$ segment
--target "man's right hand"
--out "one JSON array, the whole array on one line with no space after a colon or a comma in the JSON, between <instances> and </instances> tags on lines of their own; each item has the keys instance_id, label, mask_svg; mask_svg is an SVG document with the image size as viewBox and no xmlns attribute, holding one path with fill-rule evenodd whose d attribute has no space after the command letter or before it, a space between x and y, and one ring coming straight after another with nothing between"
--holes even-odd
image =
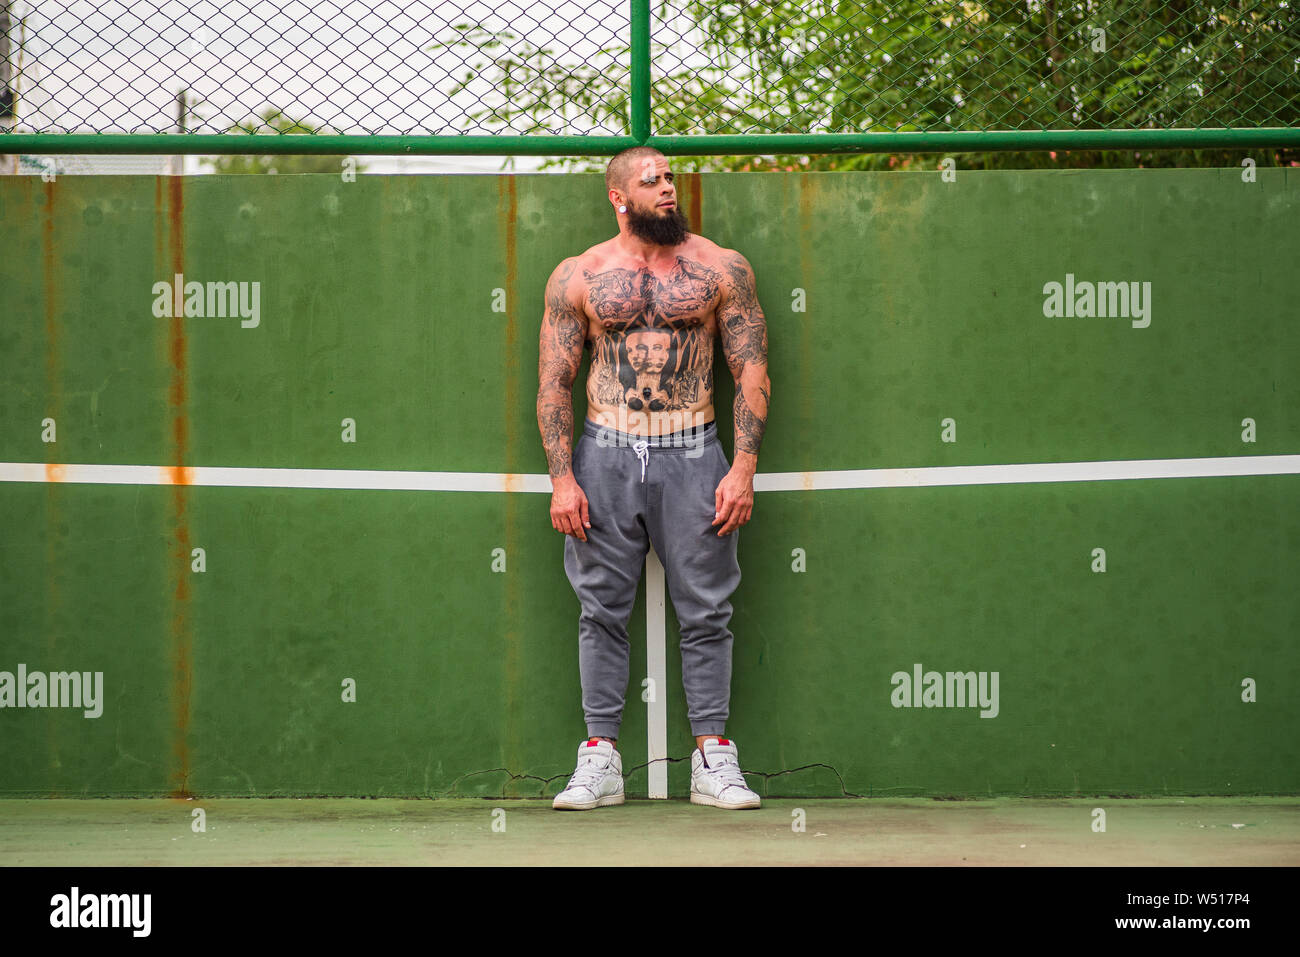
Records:
<instances>
[{"instance_id":1,"label":"man's right hand","mask_svg":"<svg viewBox=\"0 0 1300 957\"><path fill-rule=\"evenodd\" d=\"M553 492L550 512L554 528L568 535L573 535L583 542L587 540L584 529L590 528L587 497L571 474L558 479L552 479Z\"/></svg>"}]
</instances>

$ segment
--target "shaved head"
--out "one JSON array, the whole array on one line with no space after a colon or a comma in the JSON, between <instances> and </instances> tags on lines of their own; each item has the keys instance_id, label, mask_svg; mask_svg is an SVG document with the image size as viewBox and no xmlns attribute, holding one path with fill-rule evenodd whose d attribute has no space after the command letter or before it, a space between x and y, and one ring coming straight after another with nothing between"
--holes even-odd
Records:
<instances>
[{"instance_id":1,"label":"shaved head","mask_svg":"<svg viewBox=\"0 0 1300 957\"><path fill-rule=\"evenodd\" d=\"M634 175L640 174L647 158L653 159L663 155L659 150L645 146L639 146L620 151L609 163L605 176L607 189L617 189L625 192L629 182Z\"/></svg>"}]
</instances>

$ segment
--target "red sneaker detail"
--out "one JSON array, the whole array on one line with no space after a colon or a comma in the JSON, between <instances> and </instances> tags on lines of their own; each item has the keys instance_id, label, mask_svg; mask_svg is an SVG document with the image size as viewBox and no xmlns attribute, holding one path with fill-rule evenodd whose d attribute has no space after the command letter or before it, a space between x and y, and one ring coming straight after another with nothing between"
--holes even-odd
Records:
<instances>
[{"instance_id":1,"label":"red sneaker detail","mask_svg":"<svg viewBox=\"0 0 1300 957\"><path fill-rule=\"evenodd\" d=\"M730 744L729 740L724 738L719 738L718 741L719 745L726 746Z\"/></svg>"}]
</instances>

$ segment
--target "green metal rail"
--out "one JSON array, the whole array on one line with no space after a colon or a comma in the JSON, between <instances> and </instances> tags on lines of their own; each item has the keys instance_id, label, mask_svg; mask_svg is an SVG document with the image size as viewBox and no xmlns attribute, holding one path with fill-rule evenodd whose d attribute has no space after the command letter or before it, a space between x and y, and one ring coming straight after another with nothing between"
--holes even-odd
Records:
<instances>
[{"instance_id":1,"label":"green metal rail","mask_svg":"<svg viewBox=\"0 0 1300 957\"><path fill-rule=\"evenodd\" d=\"M912 153L1010 150L1133 149L1190 149L1300 146L1300 128L1255 129L979 131L836 134L773 134L621 137L607 136L531 136L509 135L419 136L350 135L106 134L12 134L0 139L0 146L10 152L41 152L75 154L168 154L475 155L612 155L631 146L649 145L668 155L717 155L791 153Z\"/></svg>"}]
</instances>

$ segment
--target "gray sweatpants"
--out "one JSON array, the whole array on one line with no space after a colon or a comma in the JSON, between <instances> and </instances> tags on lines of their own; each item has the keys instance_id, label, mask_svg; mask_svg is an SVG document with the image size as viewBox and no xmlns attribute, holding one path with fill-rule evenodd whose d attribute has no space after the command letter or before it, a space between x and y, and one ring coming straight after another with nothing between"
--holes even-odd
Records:
<instances>
[{"instance_id":1,"label":"gray sweatpants","mask_svg":"<svg viewBox=\"0 0 1300 957\"><path fill-rule=\"evenodd\" d=\"M630 650L627 627L648 548L652 544L664 565L668 592L680 624L682 674L692 735L724 734L729 710L732 634L728 627L733 610L729 599L742 578L737 559L739 529L719 538L714 524L716 487L730 468L713 424L653 439L636 436L586 421L573 454L573 474L588 499L590 528L585 530L587 542L566 535L564 567L581 605L579 625L579 665L588 735L617 738L628 686Z\"/></svg>"}]
</instances>

